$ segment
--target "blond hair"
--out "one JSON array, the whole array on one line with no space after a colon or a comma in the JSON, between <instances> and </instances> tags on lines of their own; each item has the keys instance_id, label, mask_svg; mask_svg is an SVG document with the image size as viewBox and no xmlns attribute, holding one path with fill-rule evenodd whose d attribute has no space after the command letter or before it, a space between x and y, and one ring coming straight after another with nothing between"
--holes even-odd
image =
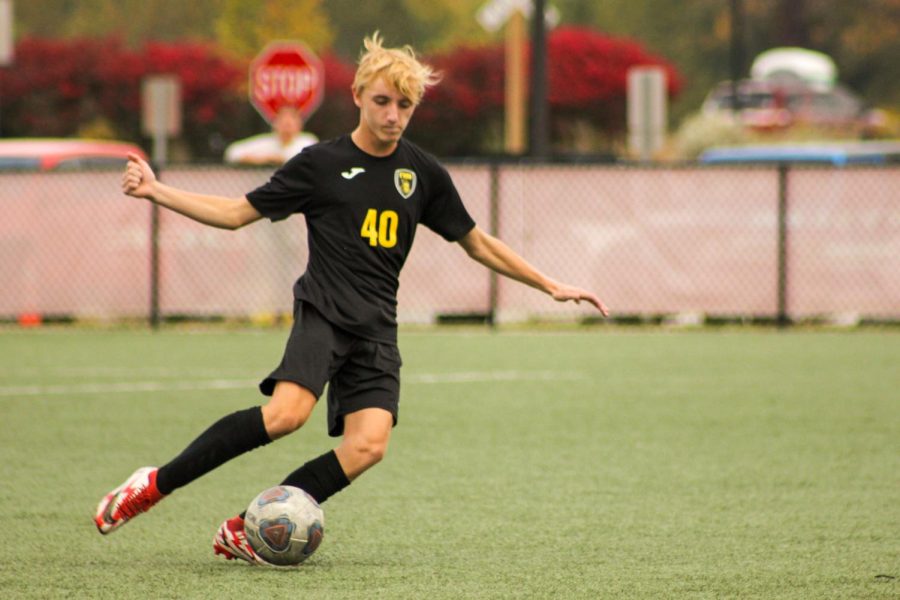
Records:
<instances>
[{"instance_id":1,"label":"blond hair","mask_svg":"<svg viewBox=\"0 0 900 600\"><path fill-rule=\"evenodd\" d=\"M427 89L440 81L440 75L431 67L422 63L417 59L414 49L408 45L398 48L385 48L380 34L376 31L372 36L364 39L365 50L361 55L352 87L354 93L359 94L373 81L378 77L382 77L399 92L415 104L419 104Z\"/></svg>"}]
</instances>

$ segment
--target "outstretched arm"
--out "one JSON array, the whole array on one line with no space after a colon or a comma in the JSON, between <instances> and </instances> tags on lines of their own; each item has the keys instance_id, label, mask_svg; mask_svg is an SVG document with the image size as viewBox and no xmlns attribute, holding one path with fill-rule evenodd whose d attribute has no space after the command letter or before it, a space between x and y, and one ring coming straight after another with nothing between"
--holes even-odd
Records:
<instances>
[{"instance_id":1,"label":"outstretched arm","mask_svg":"<svg viewBox=\"0 0 900 600\"><path fill-rule=\"evenodd\" d=\"M553 280L536 269L500 240L486 233L476 226L458 242L472 259L501 274L551 295L556 300L562 302L573 300L578 304L583 300L592 304L605 316L609 316L609 310L597 296L585 290Z\"/></svg>"},{"instance_id":2,"label":"outstretched arm","mask_svg":"<svg viewBox=\"0 0 900 600\"><path fill-rule=\"evenodd\" d=\"M122 178L122 189L125 194L139 198L144 198L188 217L203 224L225 229L236 229L260 219L261 215L249 202L246 197L232 198L188 192L166 185L158 181L149 164L134 154L129 154L129 160Z\"/></svg>"}]
</instances>

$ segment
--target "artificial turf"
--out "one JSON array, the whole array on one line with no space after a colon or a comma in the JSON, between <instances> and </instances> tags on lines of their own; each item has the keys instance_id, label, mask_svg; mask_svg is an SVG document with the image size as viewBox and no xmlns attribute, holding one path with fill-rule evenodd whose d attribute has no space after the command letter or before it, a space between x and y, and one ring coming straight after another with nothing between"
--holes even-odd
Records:
<instances>
[{"instance_id":1,"label":"artificial turf","mask_svg":"<svg viewBox=\"0 0 900 600\"><path fill-rule=\"evenodd\" d=\"M898 598L900 588L900 334L892 330L832 331L593 329L574 331L403 331L400 338L404 362L400 420L385 461L325 504L326 538L316 554L299 569L274 571L213 557L210 540L220 521L241 511L253 496L334 443L325 434L324 405L300 432L231 462L188 486L110 536L99 536L91 520L98 499L139 466L166 462L218 416L262 401L254 385L279 359L287 331L169 330L158 331L60 329L0 331L0 526L7 536L0 549L0 598L414 598Z\"/></svg>"}]
</instances>

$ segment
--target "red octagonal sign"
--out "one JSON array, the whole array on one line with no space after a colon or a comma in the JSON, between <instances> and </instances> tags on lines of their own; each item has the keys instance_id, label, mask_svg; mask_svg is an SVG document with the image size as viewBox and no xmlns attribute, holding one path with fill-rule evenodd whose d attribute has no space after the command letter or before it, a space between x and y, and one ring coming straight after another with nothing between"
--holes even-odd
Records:
<instances>
[{"instance_id":1,"label":"red octagonal sign","mask_svg":"<svg viewBox=\"0 0 900 600\"><path fill-rule=\"evenodd\" d=\"M286 105L297 108L305 120L320 106L324 95L324 68L319 58L303 44L298 42L272 42L251 63L249 72L250 82L250 102L267 121L271 123L279 109Z\"/></svg>"}]
</instances>

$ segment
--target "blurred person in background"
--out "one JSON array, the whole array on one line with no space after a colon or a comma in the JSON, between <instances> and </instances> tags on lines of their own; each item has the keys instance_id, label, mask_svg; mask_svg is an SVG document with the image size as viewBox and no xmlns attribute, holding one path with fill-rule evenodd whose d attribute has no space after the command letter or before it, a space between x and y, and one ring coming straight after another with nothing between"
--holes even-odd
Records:
<instances>
[{"instance_id":1,"label":"blurred person in background","mask_svg":"<svg viewBox=\"0 0 900 600\"><path fill-rule=\"evenodd\" d=\"M356 478L383 459L398 416L401 358L397 343L396 303L400 272L421 223L451 242L457 242L470 258L503 275L542 291L558 302L585 301L607 316L608 310L594 293L556 281L540 272L501 241L483 231L470 217L449 175L437 159L402 136L427 88L436 84L440 77L428 66L419 62L412 48L384 48L378 33L367 39L351 91L359 113L359 124L350 134L305 148L275 172L269 182L241 197L232 198L188 192L160 183L147 163L133 155L121 180L124 193L148 200L210 226L234 230L266 217L276 222L301 212L307 221L310 251L306 270L294 286L294 320L281 363L258 387L270 399L266 404L238 411L216 421L172 460L161 467L143 467L99 501L94 521L101 534L110 533L166 496L234 458L298 430L307 421L327 383L328 435L342 438L337 447L305 463L285 478L281 484L302 488L320 504L349 485ZM247 540L243 513L223 521L212 542L215 554L265 565Z\"/></svg>"},{"instance_id":2,"label":"blurred person in background","mask_svg":"<svg viewBox=\"0 0 900 600\"><path fill-rule=\"evenodd\" d=\"M278 111L272 124L272 129L270 133L261 134L234 142L226 148L224 156L226 162L233 164L256 165L281 165L300 152L306 147L319 141L317 137L313 134L303 131L303 120L301 114L294 106L283 106Z\"/></svg>"}]
</instances>

